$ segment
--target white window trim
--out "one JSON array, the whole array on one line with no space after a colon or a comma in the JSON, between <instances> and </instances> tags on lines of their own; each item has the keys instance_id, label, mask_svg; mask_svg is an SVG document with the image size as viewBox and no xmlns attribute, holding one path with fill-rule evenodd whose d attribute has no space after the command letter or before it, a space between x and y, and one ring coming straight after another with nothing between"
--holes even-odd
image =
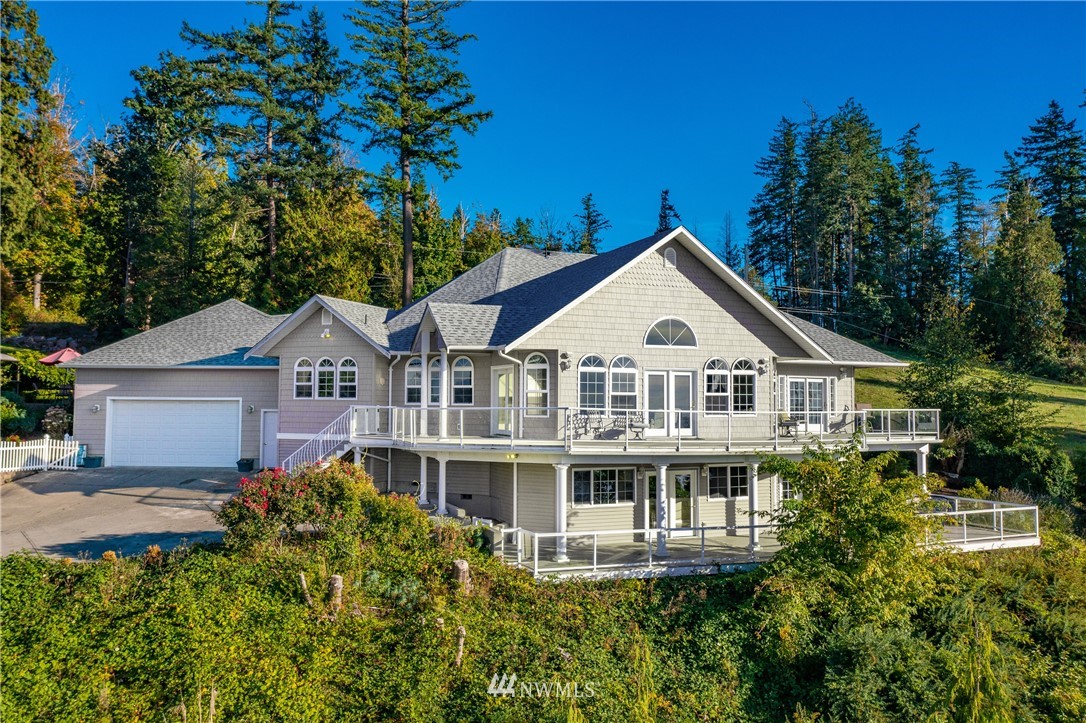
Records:
<instances>
[{"instance_id":1,"label":"white window trim","mask_svg":"<svg viewBox=\"0 0 1086 723\"><path fill-rule=\"evenodd\" d=\"M306 357L298 358L294 366L292 383L293 389L293 399L300 400L308 400L315 399L316 388L315 367L310 359ZM307 369L310 373L310 381L308 384L311 392L309 396L298 396L298 373L300 369ZM303 361L307 362L309 366L300 366Z\"/></svg>"},{"instance_id":2,"label":"white window trim","mask_svg":"<svg viewBox=\"0 0 1086 723\"><path fill-rule=\"evenodd\" d=\"M698 349L699 345L697 335L692 326L684 320L676 316L670 315L658 319L650 324L643 337L643 347L657 349ZM651 345L647 342L649 334L656 325L663 321L668 320L678 321L686 326L694 340L693 345L687 346L676 346L672 344L662 345Z\"/></svg>"},{"instance_id":3,"label":"white window trim","mask_svg":"<svg viewBox=\"0 0 1086 723\"><path fill-rule=\"evenodd\" d=\"M418 356L410 358L404 368L404 393L403 398L405 406L421 406L421 400L424 387L423 382L425 379L425 369L422 364L422 359ZM415 387L415 385L409 385L410 371L412 363L417 361L420 369L420 384L418 385L420 402L410 402L408 399L408 390Z\"/></svg>"},{"instance_id":4,"label":"white window trim","mask_svg":"<svg viewBox=\"0 0 1086 723\"><path fill-rule=\"evenodd\" d=\"M579 362L577 368L577 404L576 408L579 414L586 412L604 415L607 415L608 389L608 366L606 361L601 354L590 353L583 356ZM603 400L602 406L598 407L586 407L581 404L581 374L586 373L602 373L604 381ZM603 364L598 367L584 367L585 360L592 357L598 358Z\"/></svg>"},{"instance_id":5,"label":"white window trim","mask_svg":"<svg viewBox=\"0 0 1086 723\"><path fill-rule=\"evenodd\" d=\"M731 409L731 368L726 359L722 357L712 357L703 365L702 392L704 415L709 416L727 416ZM707 391L709 375L723 375L725 379L725 392L711 394ZM709 397L718 398L723 397L725 402L725 409L721 411L709 411ZM710 370L708 365L714 361L723 362L724 368Z\"/></svg>"},{"instance_id":6,"label":"white window trim","mask_svg":"<svg viewBox=\"0 0 1086 723\"><path fill-rule=\"evenodd\" d=\"M742 500L748 498L752 477L751 470L749 465L709 465L708 469L709 471L706 475L706 494L708 499L717 500ZM740 494L732 494L732 487L731 470L734 468L741 468L746 470L747 478L747 491ZM711 473L715 469L723 469L725 477L724 484L725 494L723 495L712 493L710 485Z\"/></svg>"},{"instance_id":7,"label":"white window trim","mask_svg":"<svg viewBox=\"0 0 1086 723\"><path fill-rule=\"evenodd\" d=\"M522 405L525 409L525 416L535 419L550 418L550 409L552 377L549 360L546 355L540 352L532 352L526 358L523 367L523 376L521 388L523 394ZM527 382L529 369L543 369L546 373L546 387L542 390L538 390L543 396L545 402L543 407L531 407L528 403L528 387ZM543 363L531 361L537 357L541 358ZM539 410L537 413L533 413L532 409Z\"/></svg>"},{"instance_id":8,"label":"white window trim","mask_svg":"<svg viewBox=\"0 0 1086 723\"><path fill-rule=\"evenodd\" d=\"M598 466L589 468L579 468L570 471L569 480L570 487L569 492L570 508L594 509L633 506L637 503L637 473L635 467L619 466L615 467L605 466ZM613 471L630 470L632 475L632 489L633 499L629 501L618 501L617 478L616 474L616 502L601 503L589 502L573 502L575 489L574 482L576 472L586 472L593 473L601 470Z\"/></svg>"},{"instance_id":9,"label":"white window trim","mask_svg":"<svg viewBox=\"0 0 1086 723\"><path fill-rule=\"evenodd\" d=\"M344 357L339 363L336 368L336 398L347 400L358 400L359 373L359 367L353 358L349 357ZM343 384L340 374L346 369L354 370L355 380L353 384L355 388L355 394L351 396L344 396L341 391ZM350 362L351 366L345 366L345 362Z\"/></svg>"},{"instance_id":10,"label":"white window trim","mask_svg":"<svg viewBox=\"0 0 1086 723\"><path fill-rule=\"evenodd\" d=\"M474 406L474 389L475 375L474 362L467 356L459 356L449 364L449 370L450 392L449 397L451 406L467 407ZM469 387L461 386L456 386L455 379L456 364L462 360L467 361L470 365L471 379L471 383ZM467 388L471 390L472 401L467 403L457 403L455 400L455 393L458 388L462 389Z\"/></svg>"},{"instance_id":11,"label":"white window trim","mask_svg":"<svg viewBox=\"0 0 1086 723\"><path fill-rule=\"evenodd\" d=\"M635 359L626 353L617 356L607 365L606 392L606 415L611 417L622 416L628 413L639 411L638 400L638 385L640 370ZM633 397L633 406L627 409L615 410L612 405L612 397L615 393L613 386L615 372L620 373L632 374L634 386ZM633 363L633 367L626 367L616 368L615 363L621 359L628 359ZM622 393L621 396L632 396L628 393Z\"/></svg>"},{"instance_id":12,"label":"white window trim","mask_svg":"<svg viewBox=\"0 0 1086 723\"><path fill-rule=\"evenodd\" d=\"M320 400L333 400L337 399L338 385L338 368L334 360L329 357L321 357L314 366L314 394L313 399ZM322 368L324 372L332 371L332 394L329 396L319 396L319 375ZM324 361L329 362L331 366L321 366Z\"/></svg>"},{"instance_id":13,"label":"white window trim","mask_svg":"<svg viewBox=\"0 0 1086 723\"><path fill-rule=\"evenodd\" d=\"M742 357L735 360L732 364L729 370L729 407L730 413L734 416L756 416L758 408L758 375L757 368L751 360ZM737 411L734 409L735 399L734 381L736 377L741 375L750 376L753 378L752 392L752 410ZM748 370L744 369L740 370L736 370L736 366L743 361L749 362L753 368Z\"/></svg>"}]
</instances>

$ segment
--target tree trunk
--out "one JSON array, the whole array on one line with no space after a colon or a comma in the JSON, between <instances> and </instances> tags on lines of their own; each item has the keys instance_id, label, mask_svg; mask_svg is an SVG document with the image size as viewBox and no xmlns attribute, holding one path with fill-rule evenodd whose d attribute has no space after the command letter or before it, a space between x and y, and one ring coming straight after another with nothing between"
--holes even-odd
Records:
<instances>
[{"instance_id":1,"label":"tree trunk","mask_svg":"<svg viewBox=\"0 0 1086 723\"><path fill-rule=\"evenodd\" d=\"M267 238L268 264L268 272L267 279L269 296L275 279L275 265L277 250L277 209L274 180L270 173L265 176L265 181L268 193ZM270 118L266 122L265 138L267 161L270 166L274 150L274 142L272 124Z\"/></svg>"},{"instance_id":2,"label":"tree trunk","mask_svg":"<svg viewBox=\"0 0 1086 723\"><path fill-rule=\"evenodd\" d=\"M400 129L400 167L403 186L401 190L403 237L403 263L402 306L406 307L413 301L414 270L413 249L413 208L411 178L410 155L403 141L407 129ZM401 0L401 25L404 30L401 43L402 68L409 68L409 59L408 30L410 26L409 0ZM408 108L400 107L400 119L406 121L408 114ZM409 79L403 76L404 85Z\"/></svg>"},{"instance_id":3,"label":"tree trunk","mask_svg":"<svg viewBox=\"0 0 1086 723\"><path fill-rule=\"evenodd\" d=\"M33 308L36 310L40 310L41 306L41 291L43 274L40 272L36 272L33 277L33 292L32 296L33 300Z\"/></svg>"}]
</instances>

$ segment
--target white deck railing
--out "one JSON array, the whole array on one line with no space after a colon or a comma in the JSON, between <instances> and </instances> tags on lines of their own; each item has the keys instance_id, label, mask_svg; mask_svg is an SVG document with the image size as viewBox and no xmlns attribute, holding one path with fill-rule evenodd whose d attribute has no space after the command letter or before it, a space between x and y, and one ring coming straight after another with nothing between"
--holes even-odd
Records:
<instances>
[{"instance_id":1,"label":"white deck railing","mask_svg":"<svg viewBox=\"0 0 1086 723\"><path fill-rule=\"evenodd\" d=\"M928 537L927 543L931 545L945 545L953 548L970 549L1039 544L1039 508L1035 505L1026 505L997 501L942 495L932 495L937 504L950 508L922 514L926 517L942 518L943 524L938 535Z\"/></svg>"},{"instance_id":2,"label":"white deck railing","mask_svg":"<svg viewBox=\"0 0 1086 723\"><path fill-rule=\"evenodd\" d=\"M0 472L14 472L56 469L63 470L76 470L80 443L75 440L55 440L46 435L42 439L18 442L0 441Z\"/></svg>"},{"instance_id":3,"label":"white deck railing","mask_svg":"<svg viewBox=\"0 0 1086 723\"><path fill-rule=\"evenodd\" d=\"M938 441L939 437L939 410L928 409L828 411L789 414L773 411L746 413L715 413L698 410L641 410L609 413L583 412L564 407L437 407L353 406L352 434L356 437L384 438L409 446L438 443L456 446L561 446L567 451L666 448L679 451L686 447L724 451L735 449L775 450L799 447L814 441L841 442L860 432L866 442Z\"/></svg>"},{"instance_id":4,"label":"white deck railing","mask_svg":"<svg viewBox=\"0 0 1086 723\"><path fill-rule=\"evenodd\" d=\"M286 458L282 464L283 469L290 473L296 467L323 462L338 448L350 439L351 435L354 416L352 407L339 416L324 429Z\"/></svg>"}]
</instances>

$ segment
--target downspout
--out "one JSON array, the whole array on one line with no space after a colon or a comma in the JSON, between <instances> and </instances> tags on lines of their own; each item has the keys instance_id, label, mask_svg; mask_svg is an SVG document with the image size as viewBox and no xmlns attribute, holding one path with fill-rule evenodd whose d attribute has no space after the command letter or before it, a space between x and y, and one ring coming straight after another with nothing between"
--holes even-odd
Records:
<instances>
[{"instance_id":1,"label":"downspout","mask_svg":"<svg viewBox=\"0 0 1086 723\"><path fill-rule=\"evenodd\" d=\"M388 370L388 396L389 418L389 433L394 439L394 418L392 405L393 383L393 369L398 362L402 359L403 355L397 353L390 363ZM386 492L391 492L392 458L391 449L390 447L386 464Z\"/></svg>"},{"instance_id":2,"label":"downspout","mask_svg":"<svg viewBox=\"0 0 1086 723\"><path fill-rule=\"evenodd\" d=\"M521 432L521 438L523 438L523 429L524 419L523 414L524 410L521 398L524 392L523 373L523 363L520 361L506 354L504 348L498 350L498 355L503 358L513 363L517 368L516 385L517 391L515 408L517 408L517 413L515 417L519 422L519 428ZM513 435L515 439L515 429Z\"/></svg>"}]
</instances>

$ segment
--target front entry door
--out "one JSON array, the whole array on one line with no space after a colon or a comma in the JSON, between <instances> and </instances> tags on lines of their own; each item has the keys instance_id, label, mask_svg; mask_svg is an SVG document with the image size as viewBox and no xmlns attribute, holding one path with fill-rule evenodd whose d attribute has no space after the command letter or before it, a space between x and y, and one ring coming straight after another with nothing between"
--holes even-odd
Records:
<instances>
[{"instance_id":1,"label":"front entry door","mask_svg":"<svg viewBox=\"0 0 1086 723\"><path fill-rule=\"evenodd\" d=\"M261 446L260 467L265 468L274 468L279 465L278 454L278 410L261 410Z\"/></svg>"},{"instance_id":2,"label":"front entry door","mask_svg":"<svg viewBox=\"0 0 1086 723\"><path fill-rule=\"evenodd\" d=\"M673 472L669 471L670 483L670 490L673 508L671 527L680 528L672 530L671 537L692 536L695 523L695 508L697 492L696 473L692 470Z\"/></svg>"},{"instance_id":3,"label":"front entry door","mask_svg":"<svg viewBox=\"0 0 1086 723\"><path fill-rule=\"evenodd\" d=\"M512 434L514 407L513 401L514 391L514 375L512 366L505 366L492 368L492 404L494 408L491 413L491 434L508 436Z\"/></svg>"},{"instance_id":4,"label":"front entry door","mask_svg":"<svg viewBox=\"0 0 1086 723\"><path fill-rule=\"evenodd\" d=\"M646 372L646 415L647 427L646 434L653 436L690 436L693 432L694 373L687 371L650 371Z\"/></svg>"}]
</instances>

